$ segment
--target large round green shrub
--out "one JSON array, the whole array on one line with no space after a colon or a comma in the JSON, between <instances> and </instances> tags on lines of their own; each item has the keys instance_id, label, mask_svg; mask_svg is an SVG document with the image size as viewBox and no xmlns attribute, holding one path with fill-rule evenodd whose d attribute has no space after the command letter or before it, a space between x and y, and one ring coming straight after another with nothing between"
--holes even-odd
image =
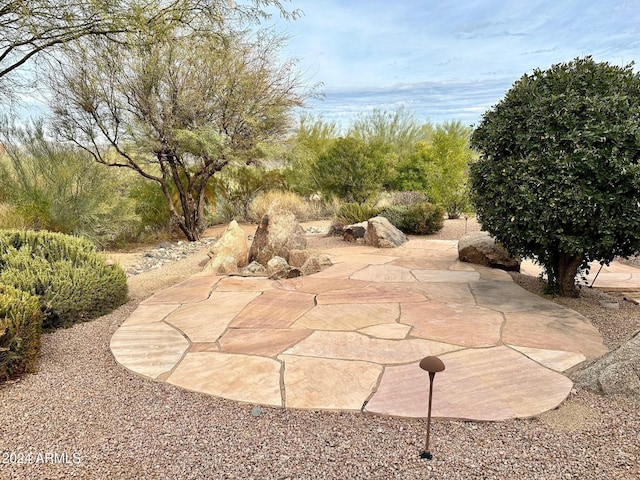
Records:
<instances>
[{"instance_id":1,"label":"large round green shrub","mask_svg":"<svg viewBox=\"0 0 640 480\"><path fill-rule=\"evenodd\" d=\"M43 329L64 327L108 313L127 300L127 286L125 273L119 266L105 264L106 258L87 240L58 233L23 231L0 231L0 284L10 285L36 296L40 299L43 312Z\"/></svg>"},{"instance_id":2,"label":"large round green shrub","mask_svg":"<svg viewBox=\"0 0 640 480\"><path fill-rule=\"evenodd\" d=\"M42 324L42 315L38 298L13 287L0 284L0 381L4 381L25 373L31 373L36 370L39 356Z\"/></svg>"}]
</instances>

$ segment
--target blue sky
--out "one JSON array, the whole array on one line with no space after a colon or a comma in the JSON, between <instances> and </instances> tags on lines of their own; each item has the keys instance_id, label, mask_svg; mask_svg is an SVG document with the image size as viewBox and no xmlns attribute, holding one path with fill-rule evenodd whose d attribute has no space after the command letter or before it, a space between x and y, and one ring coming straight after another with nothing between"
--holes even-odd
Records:
<instances>
[{"instance_id":1,"label":"blue sky","mask_svg":"<svg viewBox=\"0 0 640 480\"><path fill-rule=\"evenodd\" d=\"M292 35L285 54L299 59L302 71L314 82L323 82L324 101L310 101L311 112L347 125L358 113L376 108L391 111L402 105L412 111L418 119L431 121L460 120L469 125L478 123L482 113L500 100L513 83L524 74L581 56L592 55L596 60L621 65L640 60L640 1L602 0L507 1L483 0L292 0L287 6L303 10L304 15L294 22L276 22L276 29Z\"/></svg>"}]
</instances>

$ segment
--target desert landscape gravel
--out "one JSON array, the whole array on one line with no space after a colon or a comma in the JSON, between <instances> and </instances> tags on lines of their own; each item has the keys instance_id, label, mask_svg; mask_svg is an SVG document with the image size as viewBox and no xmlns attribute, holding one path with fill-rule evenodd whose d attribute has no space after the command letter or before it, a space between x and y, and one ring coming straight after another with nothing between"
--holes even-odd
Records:
<instances>
[{"instance_id":1,"label":"desert landscape gravel","mask_svg":"<svg viewBox=\"0 0 640 480\"><path fill-rule=\"evenodd\" d=\"M256 416L255 405L238 403L184 390L169 384L144 379L118 366L108 348L113 333L145 297L201 270L208 246L204 243L200 250L129 277L131 301L110 314L73 327L44 335L39 373L0 386L0 479L371 479L640 479L640 398L604 397L576 388L561 406L536 418L487 423L434 419L431 432L432 461L419 458L425 442L426 419L404 419L357 413L287 410L262 407ZM620 298L619 310L604 309L599 302L608 294L585 288L580 299L554 299L588 317L602 333L608 346L614 347L640 328L640 307ZM450 221L434 238L454 239L478 226L464 220ZM349 248L343 241L317 234L310 236L310 247L319 247L327 242ZM535 278L514 274L515 282L536 292L541 288ZM120 260L135 262L140 252Z\"/></svg>"}]
</instances>

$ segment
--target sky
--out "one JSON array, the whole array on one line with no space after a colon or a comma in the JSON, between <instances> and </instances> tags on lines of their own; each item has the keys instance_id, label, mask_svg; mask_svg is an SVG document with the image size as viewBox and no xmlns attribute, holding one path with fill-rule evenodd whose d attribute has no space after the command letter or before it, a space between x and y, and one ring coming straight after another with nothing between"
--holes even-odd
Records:
<instances>
[{"instance_id":1,"label":"sky","mask_svg":"<svg viewBox=\"0 0 640 480\"><path fill-rule=\"evenodd\" d=\"M468 125L477 125L485 111L500 101L508 89L524 74L590 54L595 60L623 66L640 59L640 0L545 0L535 1L459 0L292 0L285 6L302 10L303 14L293 22L273 20L274 28L291 36L283 55L299 59L299 67L311 83L321 82L324 99L308 101L308 112L347 126L357 115L376 109L392 112L402 105L422 121L440 122L457 119Z\"/></svg>"}]
</instances>

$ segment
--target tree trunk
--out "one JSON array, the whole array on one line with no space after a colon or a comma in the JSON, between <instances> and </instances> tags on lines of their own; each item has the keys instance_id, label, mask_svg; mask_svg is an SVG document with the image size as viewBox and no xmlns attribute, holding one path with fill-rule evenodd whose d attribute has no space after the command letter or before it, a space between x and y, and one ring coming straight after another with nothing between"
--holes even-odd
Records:
<instances>
[{"instance_id":1,"label":"tree trunk","mask_svg":"<svg viewBox=\"0 0 640 480\"><path fill-rule=\"evenodd\" d=\"M566 297L579 297L579 291L576 286L575 278L578 270L584 258L582 254L576 256L565 253L559 253L557 261L557 277L558 295Z\"/></svg>"}]
</instances>

